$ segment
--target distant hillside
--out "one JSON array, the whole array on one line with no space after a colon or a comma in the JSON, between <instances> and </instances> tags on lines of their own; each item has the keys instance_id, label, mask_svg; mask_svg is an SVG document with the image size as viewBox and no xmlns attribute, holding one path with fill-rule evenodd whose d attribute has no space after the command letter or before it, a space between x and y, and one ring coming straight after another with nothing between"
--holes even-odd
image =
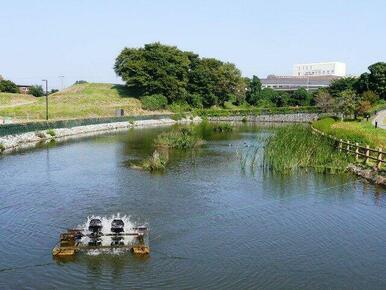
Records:
<instances>
[{"instance_id":1,"label":"distant hillside","mask_svg":"<svg viewBox=\"0 0 386 290\"><path fill-rule=\"evenodd\" d=\"M62 91L49 96L49 114L51 119L64 119L94 117L114 116L115 109L120 108L124 109L128 114L140 114L145 113L141 108L141 104L139 100L130 96L125 86L101 83L86 83L72 86ZM0 116L8 116L23 120L36 119L44 119L45 115L45 97L37 98L32 97L36 102L29 104L21 104L27 100L31 100L31 96L22 95L26 98L22 99L19 94L7 94L13 96L4 97L4 103L14 102L8 99L16 98L20 105L15 104L15 106L9 107L4 107L0 97Z\"/></svg>"}]
</instances>

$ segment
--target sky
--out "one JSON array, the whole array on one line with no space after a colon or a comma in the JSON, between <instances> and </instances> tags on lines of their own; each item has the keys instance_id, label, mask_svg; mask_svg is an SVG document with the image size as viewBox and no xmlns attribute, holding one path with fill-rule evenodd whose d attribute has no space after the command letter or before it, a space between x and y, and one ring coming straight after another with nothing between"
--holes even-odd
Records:
<instances>
[{"instance_id":1,"label":"sky","mask_svg":"<svg viewBox=\"0 0 386 290\"><path fill-rule=\"evenodd\" d=\"M115 75L113 68L115 59L124 47L140 47L147 43L158 42L176 46L183 50L193 51L204 57L214 57L234 64L241 70L243 75L264 77L269 74L286 75L291 74L293 64L313 62L338 61L347 63L348 74L357 75L365 71L370 64L380 61L386 61L386 0L346 0L300 1L218 0L152 0L104 0L43 0L0 0L0 75L19 84L42 84L41 79L48 79L51 88L61 89L70 85L77 80L120 83L120 78Z\"/></svg>"}]
</instances>

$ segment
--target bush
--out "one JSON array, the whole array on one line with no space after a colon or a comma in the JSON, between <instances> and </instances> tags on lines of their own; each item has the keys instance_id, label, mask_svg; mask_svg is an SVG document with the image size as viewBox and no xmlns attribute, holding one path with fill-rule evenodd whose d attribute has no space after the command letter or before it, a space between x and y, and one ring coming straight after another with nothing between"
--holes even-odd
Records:
<instances>
[{"instance_id":1,"label":"bush","mask_svg":"<svg viewBox=\"0 0 386 290\"><path fill-rule=\"evenodd\" d=\"M56 134L54 130L53 129L49 129L49 131L48 129L46 133L51 136L54 137L56 136Z\"/></svg>"},{"instance_id":2,"label":"bush","mask_svg":"<svg viewBox=\"0 0 386 290\"><path fill-rule=\"evenodd\" d=\"M192 109L188 103L181 101L179 102L174 102L168 106L168 109L173 112L178 113L186 112L187 111L191 111L191 109Z\"/></svg>"},{"instance_id":3,"label":"bush","mask_svg":"<svg viewBox=\"0 0 386 290\"><path fill-rule=\"evenodd\" d=\"M5 146L1 143L0 144L0 153L1 153L5 150Z\"/></svg>"},{"instance_id":4,"label":"bush","mask_svg":"<svg viewBox=\"0 0 386 290\"><path fill-rule=\"evenodd\" d=\"M151 95L145 96L141 98L142 108L146 110L156 110L165 109L168 103L167 99L165 96L158 94L154 95Z\"/></svg>"},{"instance_id":5,"label":"bush","mask_svg":"<svg viewBox=\"0 0 386 290\"><path fill-rule=\"evenodd\" d=\"M42 87L43 86L38 85L34 85L29 88L29 94L30 94L36 97L40 97L44 95L44 91Z\"/></svg>"},{"instance_id":6,"label":"bush","mask_svg":"<svg viewBox=\"0 0 386 290\"><path fill-rule=\"evenodd\" d=\"M0 80L0 92L17 93L19 93L19 89L16 84L11 81L7 80Z\"/></svg>"},{"instance_id":7,"label":"bush","mask_svg":"<svg viewBox=\"0 0 386 290\"><path fill-rule=\"evenodd\" d=\"M203 104L202 97L198 94L192 94L188 96L188 103L194 108L202 109L203 108Z\"/></svg>"}]
</instances>

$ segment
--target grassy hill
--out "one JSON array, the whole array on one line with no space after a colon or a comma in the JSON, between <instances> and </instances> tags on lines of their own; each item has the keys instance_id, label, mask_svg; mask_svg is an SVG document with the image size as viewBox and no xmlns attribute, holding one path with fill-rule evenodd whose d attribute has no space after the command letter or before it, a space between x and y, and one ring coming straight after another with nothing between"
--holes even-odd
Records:
<instances>
[{"instance_id":1,"label":"grassy hill","mask_svg":"<svg viewBox=\"0 0 386 290\"><path fill-rule=\"evenodd\" d=\"M20 94L8 93L4 93L0 92L0 108L10 107L29 104L37 101L37 100L34 96L30 95Z\"/></svg>"},{"instance_id":2,"label":"grassy hill","mask_svg":"<svg viewBox=\"0 0 386 290\"><path fill-rule=\"evenodd\" d=\"M49 96L49 115L50 119L65 119L95 117L114 116L115 109L120 108L124 109L127 114L143 114L147 112L141 109L141 104L139 100L130 96L130 94L125 87L121 85L117 85L101 83L86 83L84 84L74 85L62 91ZM0 116L9 117L20 120L41 120L45 118L45 97L37 98L32 97L35 102L26 104L27 101L31 101L31 96L23 95L24 99L18 94L6 94L11 96L4 97L0 96ZM12 107L5 105L12 104Z\"/></svg>"}]
</instances>

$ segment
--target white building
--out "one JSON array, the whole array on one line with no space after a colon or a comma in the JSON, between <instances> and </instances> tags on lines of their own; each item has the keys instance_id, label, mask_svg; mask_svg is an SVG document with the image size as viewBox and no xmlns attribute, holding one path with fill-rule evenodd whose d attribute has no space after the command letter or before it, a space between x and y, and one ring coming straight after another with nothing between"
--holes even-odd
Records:
<instances>
[{"instance_id":1,"label":"white building","mask_svg":"<svg viewBox=\"0 0 386 290\"><path fill-rule=\"evenodd\" d=\"M322 63L317 63L299 64L295 64L293 67L293 76L337 76L342 77L346 75L346 65L345 63L337 62L326 62Z\"/></svg>"}]
</instances>

